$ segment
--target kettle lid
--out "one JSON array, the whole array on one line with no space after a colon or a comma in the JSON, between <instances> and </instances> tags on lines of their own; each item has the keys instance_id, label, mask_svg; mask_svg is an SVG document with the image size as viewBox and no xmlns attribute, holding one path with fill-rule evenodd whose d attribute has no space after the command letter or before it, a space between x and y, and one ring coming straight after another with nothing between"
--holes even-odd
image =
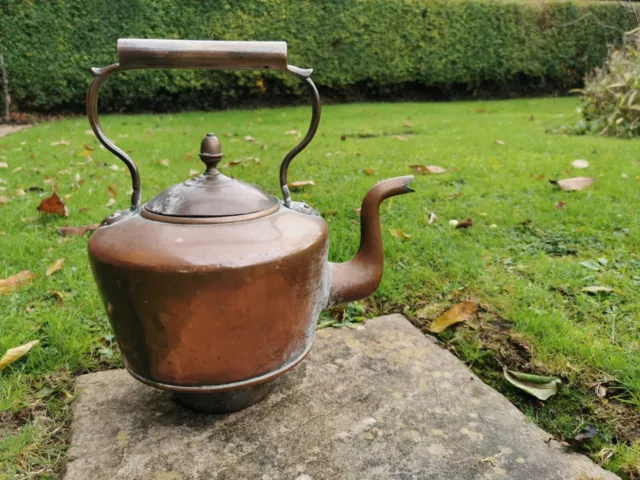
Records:
<instances>
[{"instance_id":1,"label":"kettle lid","mask_svg":"<svg viewBox=\"0 0 640 480\"><path fill-rule=\"evenodd\" d=\"M220 142L214 133L208 133L202 141L200 157L207 167L204 173L198 176L164 190L145 205L144 209L155 214L174 217L191 217L195 218L212 217L221 217L251 214L274 208L280 202L276 197L267 193L255 186L227 176L223 174L216 168L223 156Z\"/></svg>"}]
</instances>

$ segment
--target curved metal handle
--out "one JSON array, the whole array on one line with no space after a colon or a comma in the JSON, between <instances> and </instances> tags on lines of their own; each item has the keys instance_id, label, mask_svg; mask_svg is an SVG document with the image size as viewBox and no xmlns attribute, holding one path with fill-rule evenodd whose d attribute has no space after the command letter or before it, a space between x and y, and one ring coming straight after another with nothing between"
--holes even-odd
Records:
<instances>
[{"instance_id":1,"label":"curved metal handle","mask_svg":"<svg viewBox=\"0 0 640 480\"><path fill-rule=\"evenodd\" d=\"M287 184L288 167L292 160L310 143L316 132L319 124L321 105L318 91L310 77L312 70L298 68L287 64L287 42L200 41L182 40L120 39L118 43L118 54L120 62L109 66L91 69L94 78L88 89L86 103L88 119L94 133L105 148L125 163L132 178L131 211L140 210L141 196L141 185L139 173L136 165L131 158L105 135L99 122L97 109L100 86L108 76L121 71L137 69L156 68L229 69L269 69L286 70L305 81L311 92L313 98L311 123L306 135L283 159L280 169L280 181L284 204L288 207L292 205L291 197Z\"/></svg>"}]
</instances>

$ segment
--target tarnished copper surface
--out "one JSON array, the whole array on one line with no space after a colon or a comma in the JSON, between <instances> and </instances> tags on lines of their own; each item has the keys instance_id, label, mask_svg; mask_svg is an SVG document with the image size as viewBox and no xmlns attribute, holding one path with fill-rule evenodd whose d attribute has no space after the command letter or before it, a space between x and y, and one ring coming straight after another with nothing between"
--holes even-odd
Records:
<instances>
[{"instance_id":1,"label":"tarnished copper surface","mask_svg":"<svg viewBox=\"0 0 640 480\"><path fill-rule=\"evenodd\" d=\"M245 380L263 375L296 359L312 342L317 318L328 297L327 227L321 219L292 212L283 207L280 212L248 222L201 226L160 223L134 216L96 230L89 243L90 262L120 346L130 368L141 376L162 383L180 385L220 385Z\"/></svg>"},{"instance_id":2,"label":"tarnished copper surface","mask_svg":"<svg viewBox=\"0 0 640 480\"><path fill-rule=\"evenodd\" d=\"M385 180L377 184L366 194L360 210L361 234L359 250L353 259L348 262L339 264L331 263L332 277L329 304L333 305L352 301L368 297L378 289L383 274L384 260L381 229L379 215L379 206L386 198L414 191L408 186L415 176L405 176Z\"/></svg>"}]
</instances>

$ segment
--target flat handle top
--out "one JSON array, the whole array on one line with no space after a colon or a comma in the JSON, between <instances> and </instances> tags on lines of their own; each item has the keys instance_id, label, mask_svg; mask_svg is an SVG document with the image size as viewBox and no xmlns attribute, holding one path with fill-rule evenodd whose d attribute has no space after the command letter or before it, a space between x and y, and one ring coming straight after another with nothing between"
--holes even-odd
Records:
<instances>
[{"instance_id":1,"label":"flat handle top","mask_svg":"<svg viewBox=\"0 0 640 480\"><path fill-rule=\"evenodd\" d=\"M118 39L118 54L120 66L126 69L149 68L229 69L264 69L287 70L287 44L283 41L211 41L189 40L133 39Z\"/></svg>"}]
</instances>

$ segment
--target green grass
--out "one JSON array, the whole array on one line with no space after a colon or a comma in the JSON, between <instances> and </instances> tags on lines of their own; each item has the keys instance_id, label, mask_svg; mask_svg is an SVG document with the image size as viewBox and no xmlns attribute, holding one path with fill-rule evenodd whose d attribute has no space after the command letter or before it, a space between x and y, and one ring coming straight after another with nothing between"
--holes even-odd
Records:
<instances>
[{"instance_id":1,"label":"green grass","mask_svg":"<svg viewBox=\"0 0 640 480\"><path fill-rule=\"evenodd\" d=\"M573 99L539 99L495 102L368 104L325 107L317 139L291 164L290 180L314 180L316 185L293 195L323 212L331 230L331 261L345 261L354 254L358 240L356 209L367 190L379 179L409 174L412 163L446 167L447 174L417 176L413 184L416 193L387 201L382 209L386 262L384 280L375 298L365 303L370 313L401 311L421 326L458 300L472 298L482 302L481 324L505 324L505 333L530 348L531 359L516 365L481 339L482 328L461 328L443 333L440 339L558 438L571 438L584 422L596 422L600 434L583 448L596 459L606 460L603 465L631 478L640 461L639 433L628 433L623 442L614 407L637 414L640 408L640 222L637 212L640 201L640 156L636 142L605 138L552 135L544 132L571 121L578 103ZM55 226L97 223L115 209L128 207L129 176L124 169L115 171L107 167L120 162L99 146L83 117L46 123L0 140L0 160L10 165L0 173L10 203L0 207L0 279L28 269L40 276L30 285L0 299L0 352L36 338L42 343L0 375L0 406L5 426L0 428L0 479L40 472L53 475L60 468L74 374L121 365L117 351L110 357L110 330L86 261L87 238L58 236ZM287 130L306 130L310 108L283 109L166 115L108 116L102 120L106 132L137 161L142 174L144 199L189 176L189 169L202 169L196 154L202 135L212 130L220 136L226 160L260 157L225 171L278 195L277 172L282 155L298 141ZM542 407L500 381L500 365L561 375L566 387ZM65 196L71 212L68 218L41 216L35 208L52 187L45 184L45 176L53 177L59 195ZM548 183L549 178L602 174L587 191L563 192ZM580 290L593 284L614 287L619 293L591 296ZM604 381L610 394L606 400L596 399L591 382ZM43 272L57 258L65 258L64 269L48 277ZM472 218L472 228L456 231L448 220ZM13 197L15 189L41 186L46 192ZM592 165L582 172L571 168L572 160L586 158ZM400 229L413 236L405 242L394 238L387 229ZM109 184L117 186L116 204L107 208ZM579 262L605 260L598 270L588 269ZM427 305L437 305L425 320L420 313ZM62 292L65 303L60 307L52 291ZM47 397L36 398L44 387L54 390ZM439 217L433 225L427 224L432 211ZM95 149L87 160L84 143ZM85 181L77 187L76 173ZM70 145L51 145L65 139ZM168 167L157 162L169 158Z\"/></svg>"}]
</instances>

